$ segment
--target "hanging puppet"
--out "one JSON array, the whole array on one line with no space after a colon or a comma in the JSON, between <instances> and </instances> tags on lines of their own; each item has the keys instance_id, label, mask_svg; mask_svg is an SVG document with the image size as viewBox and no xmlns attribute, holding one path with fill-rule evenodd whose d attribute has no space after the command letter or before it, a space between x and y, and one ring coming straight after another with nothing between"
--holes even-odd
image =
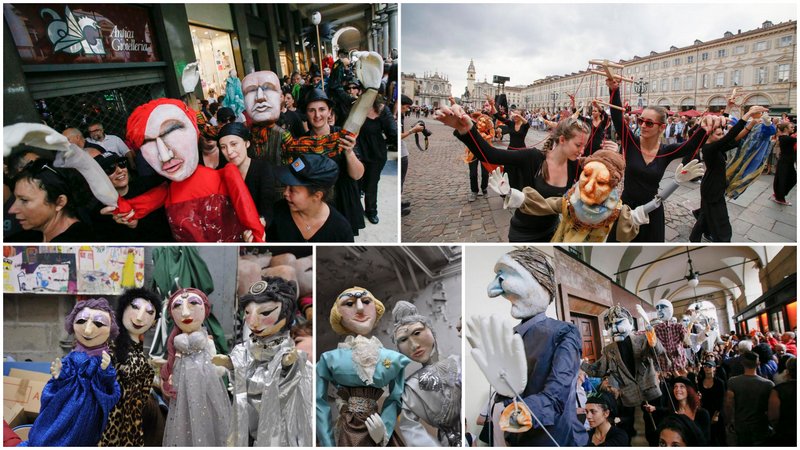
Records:
<instances>
[{"instance_id":1,"label":"hanging puppet","mask_svg":"<svg viewBox=\"0 0 800 450\"><path fill-rule=\"evenodd\" d=\"M495 277L486 290L490 298L502 296L511 302L511 316L522 321L515 328L508 328L499 316L475 317L468 322L468 340L473 358L493 388L500 394L496 399L507 406L501 417L500 425L504 429L506 442L513 446L584 446L588 440L587 433L577 416L576 385L582 346L580 334L575 325L547 317L546 310L555 297L556 288L554 271L545 254L533 248L523 248L509 252L498 260L494 267Z\"/></svg>"},{"instance_id":2,"label":"hanging puppet","mask_svg":"<svg viewBox=\"0 0 800 450\"><path fill-rule=\"evenodd\" d=\"M673 305L668 299L662 299L657 302L655 306L658 322L652 326L660 343L664 346L665 354L658 357L660 371L679 370L685 369L687 362L685 357L684 344L687 338L687 334L685 328L680 324L672 323L673 313Z\"/></svg>"},{"instance_id":3,"label":"hanging puppet","mask_svg":"<svg viewBox=\"0 0 800 450\"><path fill-rule=\"evenodd\" d=\"M242 88L242 84L238 77L236 69L234 68L229 71L229 76L226 80L225 93L225 97L221 106L231 108L234 112L234 116L238 119L243 118L242 114L245 109L244 95Z\"/></svg>"},{"instance_id":4,"label":"hanging puppet","mask_svg":"<svg viewBox=\"0 0 800 450\"><path fill-rule=\"evenodd\" d=\"M211 306L207 297L202 291L192 288L183 288L172 294L168 300L167 309L175 324L167 340L167 362L161 368L162 391L169 400L169 410L162 446L225 446L229 431L230 405L228 395L215 366L211 362L216 352L213 342L201 325L211 312Z\"/></svg>"},{"instance_id":5,"label":"hanging puppet","mask_svg":"<svg viewBox=\"0 0 800 450\"><path fill-rule=\"evenodd\" d=\"M344 290L337 298L330 312L330 325L336 333L347 337L336 349L323 353L317 363L316 409L317 419L317 437L320 446L403 446L402 438L395 431L395 423L401 408L401 401L404 390L404 368L411 362L408 358L397 352L384 348L379 339L372 334L385 309L384 305L366 289L357 286ZM327 398L329 384L333 384L343 405L338 412L338 418L333 426L330 405ZM388 388L388 394L379 413L378 402L384 392L384 388Z\"/></svg>"},{"instance_id":6,"label":"hanging puppet","mask_svg":"<svg viewBox=\"0 0 800 450\"><path fill-rule=\"evenodd\" d=\"M116 315L116 324L121 331L114 342L114 364L122 394L121 398L109 415L108 424L99 445L109 447L123 447L136 446L140 447L144 445L143 411L149 397L155 373L148 360L143 348L144 335L155 323L160 316L162 303L158 294L146 289L128 289L119 297Z\"/></svg>"},{"instance_id":7,"label":"hanging puppet","mask_svg":"<svg viewBox=\"0 0 800 450\"><path fill-rule=\"evenodd\" d=\"M402 412L396 429L400 432L406 445L415 447L462 446L461 395L462 386L461 373L461 358L456 354L444 358L440 357L435 334L428 317L419 314L415 305L405 301L399 301L391 311L395 325L392 339L401 353L416 362L420 363L423 367L406 379L402 403ZM420 421L424 422L437 430L438 440L430 435Z\"/></svg>"},{"instance_id":8,"label":"hanging puppet","mask_svg":"<svg viewBox=\"0 0 800 450\"><path fill-rule=\"evenodd\" d=\"M33 447L54 446L64 447L73 446L88 447L97 446L108 420L109 413L120 398L120 387L116 378L116 371L112 364L108 342L117 337L119 331L114 313L106 299L100 298L77 302L65 320L65 329L70 334L74 334L77 341L74 350L61 359L55 360L51 365L51 377L42 391L40 412L29 433L29 440L20 445Z\"/></svg>"},{"instance_id":9,"label":"hanging puppet","mask_svg":"<svg viewBox=\"0 0 800 450\"><path fill-rule=\"evenodd\" d=\"M289 333L295 318L296 283L276 277L267 277L251 285L246 294L239 299L239 307L244 313L244 321L250 333L243 343L236 345L229 356L220 355L216 358L233 371L234 400L228 444L237 447L257 446L284 447L309 447L313 446L312 419L312 366L306 353L296 349Z\"/></svg>"},{"instance_id":10,"label":"hanging puppet","mask_svg":"<svg viewBox=\"0 0 800 450\"><path fill-rule=\"evenodd\" d=\"M609 309L605 319L606 327L612 334L614 342L603 347L601 356L595 363L583 362L580 367L591 377L601 377L610 376L620 391L622 404L626 407L638 407L644 402L653 401L661 396L657 375L658 361L656 355L667 357L665 351L652 329L642 334L634 334L633 317L628 310L621 306L615 305Z\"/></svg>"},{"instance_id":11,"label":"hanging puppet","mask_svg":"<svg viewBox=\"0 0 800 450\"><path fill-rule=\"evenodd\" d=\"M727 184L726 195L731 198L736 199L760 176L766 166L768 158L774 145L771 139L776 132L776 127L771 121L767 113L760 116L761 121L756 125L745 139L741 141L733 157L728 161L726 169Z\"/></svg>"}]
</instances>

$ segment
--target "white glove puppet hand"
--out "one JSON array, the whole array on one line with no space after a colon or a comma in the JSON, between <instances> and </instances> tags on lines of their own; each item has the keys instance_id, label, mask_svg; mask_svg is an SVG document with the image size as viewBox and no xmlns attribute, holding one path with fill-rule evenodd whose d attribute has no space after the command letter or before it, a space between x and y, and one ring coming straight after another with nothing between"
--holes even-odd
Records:
<instances>
[{"instance_id":1,"label":"white glove puppet hand","mask_svg":"<svg viewBox=\"0 0 800 450\"><path fill-rule=\"evenodd\" d=\"M472 357L491 385L500 394L507 397L513 397L523 392L527 382L527 365L522 338L499 316L492 316L486 317L474 316L468 322L468 333L467 338L470 345Z\"/></svg>"},{"instance_id":2,"label":"white glove puppet hand","mask_svg":"<svg viewBox=\"0 0 800 450\"><path fill-rule=\"evenodd\" d=\"M507 174L503 173L499 167L497 167L491 172L490 177L488 181L488 187L493 191L497 193L502 196L506 196L510 191L510 187Z\"/></svg>"},{"instance_id":3,"label":"white glove puppet hand","mask_svg":"<svg viewBox=\"0 0 800 450\"><path fill-rule=\"evenodd\" d=\"M103 370L107 369L110 364L111 360L110 356L107 352L103 351L101 357L101 364L100 366L102 370Z\"/></svg>"},{"instance_id":4,"label":"white glove puppet hand","mask_svg":"<svg viewBox=\"0 0 800 450\"><path fill-rule=\"evenodd\" d=\"M696 178L704 175L705 171L704 165L698 159L694 159L685 165L679 164L676 169L674 178L676 182L680 184L688 182Z\"/></svg>"},{"instance_id":5,"label":"white glove puppet hand","mask_svg":"<svg viewBox=\"0 0 800 450\"><path fill-rule=\"evenodd\" d=\"M110 180L101 167L87 152L79 148L73 144L69 144L69 150L65 152L59 152L56 156L54 163L55 166L61 168L71 168L77 170L86 180L94 197L98 199L101 203L107 206L112 206L116 208L119 195Z\"/></svg>"},{"instance_id":6,"label":"white glove puppet hand","mask_svg":"<svg viewBox=\"0 0 800 450\"><path fill-rule=\"evenodd\" d=\"M377 52L354 52L354 56L358 58L355 69L356 76L361 82L365 89L379 89L383 72L383 59Z\"/></svg>"},{"instance_id":7,"label":"white glove puppet hand","mask_svg":"<svg viewBox=\"0 0 800 450\"><path fill-rule=\"evenodd\" d=\"M53 378L58 379L59 378L62 367L62 363L60 357L59 359L55 359L51 364L50 368L51 374Z\"/></svg>"},{"instance_id":8,"label":"white glove puppet hand","mask_svg":"<svg viewBox=\"0 0 800 450\"><path fill-rule=\"evenodd\" d=\"M365 422L369 434L372 440L377 444L384 447L388 442L385 425L382 420L381 416L377 413L374 413L368 417Z\"/></svg>"},{"instance_id":9,"label":"white glove puppet hand","mask_svg":"<svg viewBox=\"0 0 800 450\"><path fill-rule=\"evenodd\" d=\"M53 129L43 124L33 123L19 123L3 127L3 155L8 156L14 147L23 144L43 149L59 151L67 151L69 148L69 142L65 136Z\"/></svg>"},{"instance_id":10,"label":"white glove puppet hand","mask_svg":"<svg viewBox=\"0 0 800 450\"><path fill-rule=\"evenodd\" d=\"M522 206L523 202L524 204L525 197L524 193L516 189L512 188L509 193L504 200L504 209L516 209Z\"/></svg>"},{"instance_id":11,"label":"white glove puppet hand","mask_svg":"<svg viewBox=\"0 0 800 450\"><path fill-rule=\"evenodd\" d=\"M199 81L200 77L199 72L199 63L196 61L186 65L182 72L181 81L184 93L189 93L194 92L196 86Z\"/></svg>"},{"instance_id":12,"label":"white glove puppet hand","mask_svg":"<svg viewBox=\"0 0 800 450\"><path fill-rule=\"evenodd\" d=\"M631 217L634 223L638 226L644 225L649 223L649 214L645 210L643 205L638 207L631 211Z\"/></svg>"}]
</instances>

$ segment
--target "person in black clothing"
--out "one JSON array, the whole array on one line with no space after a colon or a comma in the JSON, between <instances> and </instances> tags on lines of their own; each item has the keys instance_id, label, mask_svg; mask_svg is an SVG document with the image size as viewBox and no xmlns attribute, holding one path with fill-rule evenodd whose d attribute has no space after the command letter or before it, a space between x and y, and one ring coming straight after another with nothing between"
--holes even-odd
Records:
<instances>
[{"instance_id":1,"label":"person in black clothing","mask_svg":"<svg viewBox=\"0 0 800 450\"><path fill-rule=\"evenodd\" d=\"M14 178L14 195L16 199L7 213L14 215L24 231L9 237L10 242L85 242L94 240L94 233L90 226L79 219L79 205L86 204L87 196L84 179L73 169L61 169L53 167L49 161L38 159L27 164Z\"/></svg>"},{"instance_id":2,"label":"person in black clothing","mask_svg":"<svg viewBox=\"0 0 800 450\"><path fill-rule=\"evenodd\" d=\"M456 128L454 135L466 145L477 159L494 164L503 165L507 168L513 166L519 173L518 185L510 187L520 190L527 186L534 187L544 198L562 196L574 184L580 173L578 158L584 149L589 130L585 124L575 119L568 119L560 122L544 143L542 151L536 148L528 148L517 150L506 150L493 147L482 138L469 116L465 114L446 115L440 110L435 118L446 125ZM511 220L508 238L510 242L549 242L559 224L559 215L537 216L524 214L517 210ZM454 105L459 111L461 107Z\"/></svg>"},{"instance_id":3,"label":"person in black clothing","mask_svg":"<svg viewBox=\"0 0 800 450\"><path fill-rule=\"evenodd\" d=\"M381 174L387 160L387 139L395 143L397 139L397 128L396 121L390 110L385 104L385 98L379 94L370 110L357 138L357 142L364 167L364 174L360 181L363 187L364 195L364 209L367 219L373 224L379 223L377 207L378 199L378 186Z\"/></svg>"},{"instance_id":4,"label":"person in black clothing","mask_svg":"<svg viewBox=\"0 0 800 450\"><path fill-rule=\"evenodd\" d=\"M609 118L602 106L592 102L591 118L580 115L578 118L590 126L591 130L583 155L588 156L601 149L605 137L606 131L610 122Z\"/></svg>"},{"instance_id":5,"label":"person in black clothing","mask_svg":"<svg viewBox=\"0 0 800 450\"><path fill-rule=\"evenodd\" d=\"M775 431L772 443L779 446L797 447L797 437L796 433L797 425L797 390L796 385L797 373L797 358L791 358L786 364L789 376L789 380L776 385L770 394L767 415Z\"/></svg>"},{"instance_id":6,"label":"person in black clothing","mask_svg":"<svg viewBox=\"0 0 800 450\"><path fill-rule=\"evenodd\" d=\"M703 369L699 376L698 385L698 392L701 397L701 405L709 414L711 418L711 431L709 445L716 446L725 445L725 440L724 419L722 416L723 405L726 388L724 380L716 375L716 365L715 361L711 359L707 359L702 365Z\"/></svg>"},{"instance_id":7,"label":"person in black clothing","mask_svg":"<svg viewBox=\"0 0 800 450\"><path fill-rule=\"evenodd\" d=\"M201 126L199 124L200 135L198 139L198 151L199 155L198 164L214 169L220 169L226 165L228 161L219 149L217 139L217 135L220 127L216 127L208 123L206 123Z\"/></svg>"},{"instance_id":8,"label":"person in black clothing","mask_svg":"<svg viewBox=\"0 0 800 450\"><path fill-rule=\"evenodd\" d=\"M641 127L641 137L635 136L623 121L622 111L612 107L611 112L612 123L621 136L621 148L626 160L626 166L624 178L625 182L621 198L624 203L633 209L652 200L658 192L660 182L668 165L672 160L697 153L708 133L719 126L719 118L706 116L702 127L686 142L682 144L660 145L660 137L664 132L667 115L665 108L652 106L644 109L637 121ZM665 242L665 221L663 204L656 209L649 213L649 224L640 226L638 234L632 242ZM618 80L607 78L606 82L611 94L611 104L621 108L621 102ZM616 233L613 228L609 236L609 241L615 238Z\"/></svg>"},{"instance_id":9,"label":"person in black clothing","mask_svg":"<svg viewBox=\"0 0 800 450\"><path fill-rule=\"evenodd\" d=\"M334 64L326 88L329 95L334 104L334 109L337 119L336 125L342 127L356 98L346 90L348 78L351 78L349 53L344 49L339 49L337 54L338 58Z\"/></svg>"},{"instance_id":10,"label":"person in black clothing","mask_svg":"<svg viewBox=\"0 0 800 450\"><path fill-rule=\"evenodd\" d=\"M589 447L621 447L630 446L630 439L626 432L620 428L613 425L616 414L616 400L611 393L602 391L588 395L585 407L587 419L591 428L588 433L589 437L589 441L586 446Z\"/></svg>"},{"instance_id":11,"label":"person in black clothing","mask_svg":"<svg viewBox=\"0 0 800 450\"><path fill-rule=\"evenodd\" d=\"M700 399L697 394L696 385L693 381L685 377L676 377L671 381L673 388L673 398L675 402L675 413L679 415L683 415L692 420L702 433L703 438L705 443L709 441L710 433L711 419L708 411L701 407Z\"/></svg>"},{"instance_id":12,"label":"person in black clothing","mask_svg":"<svg viewBox=\"0 0 800 450\"><path fill-rule=\"evenodd\" d=\"M777 135L779 154L776 166L776 171L773 186L773 193L770 199L778 203L784 205L791 206L791 203L787 202L785 197L795 185L797 181L797 173L794 166L796 161L796 146L797 140L796 133L793 135L793 124L784 122L777 125Z\"/></svg>"},{"instance_id":13,"label":"person in black clothing","mask_svg":"<svg viewBox=\"0 0 800 450\"><path fill-rule=\"evenodd\" d=\"M294 106L294 99L291 93L291 89L284 89L283 96L282 109L277 124L291 133L294 138L302 137L308 130L304 119Z\"/></svg>"},{"instance_id":14,"label":"person in black clothing","mask_svg":"<svg viewBox=\"0 0 800 450\"><path fill-rule=\"evenodd\" d=\"M700 188L701 202L699 210L694 211L697 221L693 228L689 238L691 242L700 242L704 234L711 242L730 242L732 237L732 230L729 219L725 197L725 192L727 184L726 169L726 152L731 149L752 129L753 125L748 125L751 115L758 113L762 113L767 110L760 106L754 106L726 133L720 128L715 129L708 137L706 143L702 148L702 156L706 166L706 172L702 179Z\"/></svg>"},{"instance_id":15,"label":"person in black clothing","mask_svg":"<svg viewBox=\"0 0 800 450\"><path fill-rule=\"evenodd\" d=\"M663 447L687 447L702 446L706 444L701 431L690 418L681 414L674 414L665 418L660 425L657 431L659 436L659 441L658 446Z\"/></svg>"},{"instance_id":16,"label":"person in black clothing","mask_svg":"<svg viewBox=\"0 0 800 450\"><path fill-rule=\"evenodd\" d=\"M331 194L332 188L339 173L338 165L327 156L309 153L297 157L290 165L278 168L278 179L285 185L284 198L274 205L274 218L267 230L266 239L269 242L353 242L354 238L348 220L326 202Z\"/></svg>"},{"instance_id":17,"label":"person in black clothing","mask_svg":"<svg viewBox=\"0 0 800 450\"><path fill-rule=\"evenodd\" d=\"M498 117L497 120L505 124L510 138L507 150L517 150L526 148L525 139L530 126L526 120L516 110L512 110L510 114L510 120ZM513 186L522 183L520 169L512 165L503 169L508 174L510 186Z\"/></svg>"},{"instance_id":18,"label":"person in black clothing","mask_svg":"<svg viewBox=\"0 0 800 450\"><path fill-rule=\"evenodd\" d=\"M217 136L217 140L222 153L226 156L230 163L236 165L252 197L263 224L267 227L272 219L273 211L273 204L281 198L280 193L275 190L276 168L268 160L250 158L247 153L251 143L251 135L245 124L234 122L228 124L221 128Z\"/></svg>"}]
</instances>

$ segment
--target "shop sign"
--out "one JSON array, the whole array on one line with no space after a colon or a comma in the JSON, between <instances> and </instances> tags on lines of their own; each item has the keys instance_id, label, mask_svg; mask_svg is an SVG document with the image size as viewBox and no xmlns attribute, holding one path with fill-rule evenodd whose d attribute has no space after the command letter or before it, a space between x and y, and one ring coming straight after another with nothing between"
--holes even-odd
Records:
<instances>
[{"instance_id":1,"label":"shop sign","mask_svg":"<svg viewBox=\"0 0 800 450\"><path fill-rule=\"evenodd\" d=\"M122 63L139 62L155 62L161 60L155 45L154 32L148 9L129 5L105 4L4 4L4 16L22 60L24 64Z\"/></svg>"},{"instance_id":2,"label":"shop sign","mask_svg":"<svg viewBox=\"0 0 800 450\"><path fill-rule=\"evenodd\" d=\"M765 304L764 302L760 303L761 304L756 305L755 310L757 312L763 311L764 310L766 305Z\"/></svg>"}]
</instances>

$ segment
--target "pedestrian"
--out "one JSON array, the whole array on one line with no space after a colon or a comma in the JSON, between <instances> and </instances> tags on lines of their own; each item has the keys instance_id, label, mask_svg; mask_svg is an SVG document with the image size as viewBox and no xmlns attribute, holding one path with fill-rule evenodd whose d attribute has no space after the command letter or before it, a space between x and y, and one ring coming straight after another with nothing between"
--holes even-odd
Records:
<instances>
[{"instance_id":1,"label":"pedestrian","mask_svg":"<svg viewBox=\"0 0 800 450\"><path fill-rule=\"evenodd\" d=\"M381 175L387 161L388 153L387 142L397 142L397 131L396 120L385 103L385 97L378 95L370 110L358 136L357 141L364 167L364 175L361 180L364 193L364 213L371 224L379 224L378 209L378 188ZM360 88L355 79L349 87L350 92L360 95Z\"/></svg>"},{"instance_id":2,"label":"pedestrian","mask_svg":"<svg viewBox=\"0 0 800 450\"><path fill-rule=\"evenodd\" d=\"M775 386L771 392L768 405L768 418L775 432L772 444L778 446L797 447L797 395L796 382L797 362L797 358L792 358L786 363L789 380Z\"/></svg>"},{"instance_id":3,"label":"pedestrian","mask_svg":"<svg viewBox=\"0 0 800 450\"><path fill-rule=\"evenodd\" d=\"M605 136L605 132L610 122L608 116L602 106L592 101L591 110L591 117L579 116L579 118L590 127L590 133L582 156L588 156L601 149Z\"/></svg>"},{"instance_id":4,"label":"pedestrian","mask_svg":"<svg viewBox=\"0 0 800 450\"><path fill-rule=\"evenodd\" d=\"M207 123L198 127L200 131L200 136L198 142L199 160L199 164L214 169L220 169L226 165L228 161L220 150L217 141L217 135L220 128Z\"/></svg>"},{"instance_id":5,"label":"pedestrian","mask_svg":"<svg viewBox=\"0 0 800 450\"><path fill-rule=\"evenodd\" d=\"M757 374L772 381L778 370L777 362L773 356L774 354L770 346L765 341L756 345L752 351L758 354L760 363L757 370Z\"/></svg>"},{"instance_id":6,"label":"pedestrian","mask_svg":"<svg viewBox=\"0 0 800 450\"><path fill-rule=\"evenodd\" d=\"M703 446L706 444L703 438L702 433L691 419L684 415L675 414L667 417L662 421L657 431L659 436L658 447L686 447Z\"/></svg>"},{"instance_id":7,"label":"pedestrian","mask_svg":"<svg viewBox=\"0 0 800 450\"><path fill-rule=\"evenodd\" d=\"M106 151L110 151L126 158L129 164L129 168L136 169L133 152L120 137L114 135L106 134L104 129L104 125L99 121L94 121L89 123L88 130L90 137L86 140L90 143L96 144Z\"/></svg>"},{"instance_id":8,"label":"pedestrian","mask_svg":"<svg viewBox=\"0 0 800 450\"><path fill-rule=\"evenodd\" d=\"M716 375L716 362L712 359L708 359L702 363L702 372L700 372L698 380L698 392L700 395L701 405L708 413L711 417L711 429L709 445L724 445L725 441L724 420L721 416L726 389L724 380Z\"/></svg>"},{"instance_id":9,"label":"pedestrian","mask_svg":"<svg viewBox=\"0 0 800 450\"><path fill-rule=\"evenodd\" d=\"M779 204L786 206L791 206L791 203L786 200L786 196L796 184L797 180L797 173L795 169L796 157L796 148L797 138L791 122L782 122L777 127L777 133L778 145L775 147L779 150L778 158L773 186L773 193L770 199Z\"/></svg>"},{"instance_id":10,"label":"pedestrian","mask_svg":"<svg viewBox=\"0 0 800 450\"><path fill-rule=\"evenodd\" d=\"M421 132L425 127L417 122L410 130L406 131L405 130L404 120L401 120L401 125L402 129L401 136L401 149L400 153L401 159L401 215L406 216L410 214L411 210L411 203L407 200L402 200L402 198L404 183L407 173L409 160L408 159L409 154L407 145L405 139L411 135ZM401 113L405 114L410 110L413 100L409 97L405 95L401 95ZM419 118L419 108L417 108L417 118Z\"/></svg>"},{"instance_id":11,"label":"pedestrian","mask_svg":"<svg viewBox=\"0 0 800 450\"><path fill-rule=\"evenodd\" d=\"M759 362L759 355L749 350L740 357L744 370L744 375L735 376L728 380L728 388L724 405L726 417L733 430L736 442L728 442L729 445L748 446L761 445L769 439L769 424L767 416L767 411L769 396L774 385L772 381L758 376L756 372Z\"/></svg>"},{"instance_id":12,"label":"pedestrian","mask_svg":"<svg viewBox=\"0 0 800 450\"><path fill-rule=\"evenodd\" d=\"M781 335L781 342L785 345L787 353L797 356L797 347L795 338L796 336L795 332L786 332Z\"/></svg>"}]
</instances>

